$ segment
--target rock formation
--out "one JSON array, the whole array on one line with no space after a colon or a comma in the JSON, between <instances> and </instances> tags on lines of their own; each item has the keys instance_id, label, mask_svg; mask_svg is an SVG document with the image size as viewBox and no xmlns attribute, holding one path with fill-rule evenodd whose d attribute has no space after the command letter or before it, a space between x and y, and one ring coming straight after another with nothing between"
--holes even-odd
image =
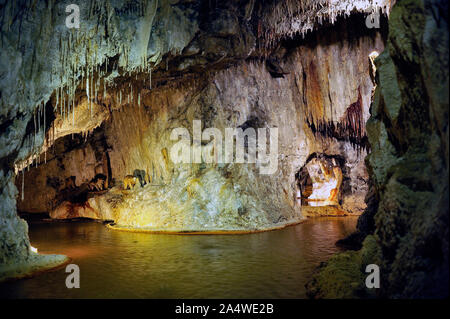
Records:
<instances>
[{"instance_id":1,"label":"rock formation","mask_svg":"<svg viewBox=\"0 0 450 319\"><path fill-rule=\"evenodd\" d=\"M237 0L220 2L199 0L85 1L80 7L80 29L70 29L65 24L65 4L59 1L7 1L1 5L0 70L0 278L24 275L38 267L49 267L67 260L61 256L43 257L31 252L26 223L17 216L17 209L32 212L48 211L53 218L85 217L114 220L119 227L168 231L263 230L298 222L302 217L298 196L298 175L314 153L342 159L341 207L346 210L361 211L365 208L364 197L367 193L367 208L359 223L359 240L369 234L361 252L350 252L360 267L376 258L382 269L384 285L380 295L392 297L445 295L445 290L435 282L448 282L448 172L448 29L447 2L435 0L408 0L395 5L391 16L387 49L376 59L378 85L374 95L372 53L385 50L386 29L367 29L366 14L389 14L394 2L377 0L355 1L269 1ZM223 134L226 128L278 128L277 169L275 175L260 174L261 164L217 163L178 163L172 158L174 128L185 128L196 143L194 123L200 123L199 129L216 128ZM136 169L145 170L148 184L124 191L121 181ZM105 176L108 190L89 189L88 184L98 173ZM196 144L217 156L218 140ZM320 277L314 289L316 296L330 296L320 286ZM368 152L369 180L363 160ZM65 183L73 175L76 187ZM249 139L244 144L247 151L253 140Z\"/></svg>"},{"instance_id":2,"label":"rock formation","mask_svg":"<svg viewBox=\"0 0 450 319\"><path fill-rule=\"evenodd\" d=\"M352 238L363 238L367 234L373 234L377 244L369 246L373 258L359 262L359 271L364 272L366 265L373 263L380 265L381 279L381 288L377 295L383 297L406 298L428 298L448 296L448 272L449 268L448 233L449 222L448 195L448 113L449 107L448 90L449 72L448 67L449 47L448 24L448 1L425 1L411 0L397 3L392 11L389 22L389 35L386 49L376 61L378 84L371 110L371 116L366 127L371 149L367 162L373 189L369 193L367 211L360 217L358 225L359 233ZM353 297L361 293L345 278L354 266L353 262L340 264L342 276L336 278L334 286L324 283L323 276L334 268L338 259L334 259L318 273L310 286L311 295L317 297L332 297L343 294ZM354 252L353 257L362 252ZM363 246L362 251L369 249Z\"/></svg>"},{"instance_id":3,"label":"rock formation","mask_svg":"<svg viewBox=\"0 0 450 319\"><path fill-rule=\"evenodd\" d=\"M349 206L347 197L351 196L352 207L346 208L354 211L357 199L362 203L367 189L357 181L366 177L363 161L366 150L360 149L347 140L315 134L309 124L320 121L345 123L346 109L360 99L364 111L361 115L367 118L373 84L370 79L368 54L375 50L381 51L383 47L380 33L367 31L364 35L354 35L343 20L338 26L342 29L321 38L329 43L321 46L315 35L304 41L313 47L295 46L285 53L283 67L292 71L282 79L274 79L259 59L248 59L226 69L212 72L205 76L196 76L187 82L174 80L172 85L150 88L138 78L118 87L116 93L106 92L104 100L115 106L101 126L87 137L88 142L75 149L49 151L48 162L26 173L24 195L25 200L17 205L21 211L29 211L35 199L45 197L34 211L53 211L51 217L92 217L114 220L118 225L160 230L237 230L268 229L300 220L300 208L296 200L296 174L304 164L309 155L317 151L345 157L347 191L344 197L344 206ZM274 175L261 174L258 165L196 163L192 164L175 164L169 153L175 143L170 137L174 128L185 127L194 136L192 124L196 120L201 121L201 129L216 127L225 138L225 128L277 128L279 137L278 150L278 173ZM107 153L114 188L110 193L97 196L88 196L89 209L82 205L70 205L62 198L55 203L55 190L48 191L47 181L74 175L79 183L85 183L96 174L94 168L100 165ZM145 170L151 182L146 187L123 193L120 182L137 168ZM130 82L134 88L141 88L139 97L131 97ZM340 64L343 55L357 62L345 65ZM337 37L352 39L334 42ZM15 184L21 189L20 175ZM70 137L66 137L66 143L70 143ZM83 138L77 137L74 144Z\"/></svg>"},{"instance_id":4,"label":"rock formation","mask_svg":"<svg viewBox=\"0 0 450 319\"><path fill-rule=\"evenodd\" d=\"M92 177L95 171L73 167L66 176L47 176L38 171L27 173L30 166L54 167L79 163L97 165L104 161L98 157L98 147L78 147L68 153L85 152L82 162L49 153L55 141L74 134L89 136L101 125L109 144L100 153L110 157L108 177L120 179L137 168L151 170L154 183L173 184L172 188L157 190L177 201L186 201L196 214L185 216L189 222L181 222L180 226L222 227L222 223L241 228L256 227L269 228L277 223L294 221L300 219L300 209L295 207L295 171L301 167L305 155L318 145L304 147L308 131L298 119L305 114L313 114L309 120L339 120L349 105L357 100L357 88L363 91L363 104L368 108L371 86L367 76L367 56L371 50L383 48L374 31L356 37L350 43L329 39L327 45L305 46L287 56L286 64L296 69L285 81L272 79L260 61L272 54L279 55L284 50L273 51L274 38L286 41L298 34L305 34L305 30L278 31L261 28L274 24L284 11L303 20L307 19L310 30L327 21L334 23L338 16L347 15L355 9L361 12L380 8L387 13L390 7L383 2L362 1L337 8L326 1L316 2L306 1L284 7L274 2L269 7L261 2L238 0L220 4L215 1L149 1L121 2L87 1L80 5L80 29L67 29L65 6L62 2L6 1L1 8L1 78L0 147L2 199L0 236L2 240L0 258L3 265L28 261L29 244L25 224L16 215L16 190L13 177L21 190L20 199L36 195L37 202L23 203L23 209L34 211L46 210L51 206L64 178L76 175L79 184ZM278 126L289 142L280 144L280 174L275 178L255 177L254 188L246 182L253 179L255 168L195 166L191 168L173 167L162 154L164 149L168 150L168 131L173 124L188 126L183 120L202 119L205 125L229 126L250 125L253 115L263 127ZM126 213L127 200L110 192L112 197L125 205L114 218L129 225L146 225L150 224L148 214L132 217ZM25 186L31 180L44 190L56 189L44 195ZM163 212L176 215L185 205L179 203L173 207L165 207ZM342 65L340 55L355 60L355 64ZM213 214L224 210L224 220L214 220ZM186 196L195 194L204 199L189 201ZM335 151L346 144L330 142ZM151 126L152 130L138 130L144 123ZM157 195L156 208L163 196ZM357 44L361 50L348 50ZM328 79L328 74L333 74L336 78Z\"/></svg>"}]
</instances>

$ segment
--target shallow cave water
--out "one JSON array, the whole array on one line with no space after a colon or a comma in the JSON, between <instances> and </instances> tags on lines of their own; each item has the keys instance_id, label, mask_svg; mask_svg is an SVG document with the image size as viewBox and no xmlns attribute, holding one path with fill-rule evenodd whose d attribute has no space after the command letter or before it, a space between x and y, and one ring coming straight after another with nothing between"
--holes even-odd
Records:
<instances>
[{"instance_id":1,"label":"shallow cave water","mask_svg":"<svg viewBox=\"0 0 450 319\"><path fill-rule=\"evenodd\" d=\"M71 262L80 266L80 288L68 290L64 284L67 274L63 268L24 280L8 282L0 286L0 296L10 298L307 298L305 284L316 266L341 250L333 243L355 231L356 217L341 218L325 217L319 220L307 222L280 230L246 235L213 235L209 236L189 235L167 235L109 231L100 223L85 221L66 223L30 223L29 233L31 244L39 248L39 252L46 254L60 253L71 257Z\"/></svg>"},{"instance_id":2,"label":"shallow cave water","mask_svg":"<svg viewBox=\"0 0 450 319\"><path fill-rule=\"evenodd\" d=\"M327 1L189 0L88 1L68 7L64 2L19 0L0 3L1 20L0 57L0 209L0 296L4 298L423 298L448 297L448 189L448 18L446 1ZM369 287L365 282L367 265L376 265L380 270L381 287ZM67 266L79 267L82 288L67 289Z\"/></svg>"}]
</instances>

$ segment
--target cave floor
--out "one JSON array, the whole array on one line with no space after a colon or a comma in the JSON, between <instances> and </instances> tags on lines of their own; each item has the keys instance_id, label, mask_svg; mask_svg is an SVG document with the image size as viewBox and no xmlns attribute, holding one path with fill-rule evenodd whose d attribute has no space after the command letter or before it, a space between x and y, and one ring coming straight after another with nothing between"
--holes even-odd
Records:
<instances>
[{"instance_id":1,"label":"cave floor","mask_svg":"<svg viewBox=\"0 0 450 319\"><path fill-rule=\"evenodd\" d=\"M64 254L80 267L80 289L68 289L65 285L67 274L64 268L44 273L34 277L0 284L0 296L7 298L306 298L305 285L318 265L340 250L334 243L355 230L357 218L350 216L345 218L311 218L303 223L275 231L242 235L191 236L135 233L110 230L101 223L89 221L58 223L30 222L29 232L31 244L44 254Z\"/></svg>"},{"instance_id":2,"label":"cave floor","mask_svg":"<svg viewBox=\"0 0 450 319\"><path fill-rule=\"evenodd\" d=\"M302 216L310 218L311 217L332 217L355 216L359 216L360 214L361 213L357 213L348 211L337 205L336 206L332 205L324 206L312 206L302 205L301 209L302 213Z\"/></svg>"},{"instance_id":3,"label":"cave floor","mask_svg":"<svg viewBox=\"0 0 450 319\"><path fill-rule=\"evenodd\" d=\"M0 286L2 282L18 280L35 276L54 269L62 267L69 262L70 262L70 258L64 255L56 254L38 254L31 251L29 258L25 261L21 263L15 263L11 265L2 268L0 272Z\"/></svg>"}]
</instances>

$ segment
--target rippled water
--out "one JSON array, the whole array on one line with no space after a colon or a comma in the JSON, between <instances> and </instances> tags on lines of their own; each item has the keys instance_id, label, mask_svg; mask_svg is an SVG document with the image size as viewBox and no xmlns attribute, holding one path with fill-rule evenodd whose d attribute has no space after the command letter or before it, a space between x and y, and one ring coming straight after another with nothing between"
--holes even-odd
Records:
<instances>
[{"instance_id":1,"label":"rippled water","mask_svg":"<svg viewBox=\"0 0 450 319\"><path fill-rule=\"evenodd\" d=\"M67 255L80 267L80 289L68 289L65 285L66 272L63 268L31 278L0 284L0 296L12 298L305 298L305 286L315 267L340 249L335 246L336 241L354 231L356 223L356 217L313 219L298 225L275 231L244 235L163 235L122 232L110 230L100 223L88 222L37 224L31 223L29 232L32 245L38 248L40 253L59 253Z\"/></svg>"}]
</instances>

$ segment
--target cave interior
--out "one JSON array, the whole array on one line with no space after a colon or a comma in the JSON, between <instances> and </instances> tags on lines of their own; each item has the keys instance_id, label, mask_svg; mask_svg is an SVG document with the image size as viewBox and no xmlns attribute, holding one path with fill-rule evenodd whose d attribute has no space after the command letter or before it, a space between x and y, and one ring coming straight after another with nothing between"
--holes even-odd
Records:
<instances>
[{"instance_id":1,"label":"cave interior","mask_svg":"<svg viewBox=\"0 0 450 319\"><path fill-rule=\"evenodd\" d=\"M448 63L448 32L444 1L407 1L407 5L390 1L325 1L191 0L87 1L79 5L81 19L77 28L68 26L66 4L60 1L17 1L1 3L0 117L1 204L0 229L0 279L17 276L68 261L63 255L40 255L32 245L25 220L53 223L89 219L105 223L109 229L161 233L249 233L283 228L316 217L360 216L356 228L359 249L366 249L374 240L379 261L396 276L388 275L381 296L449 295L433 286L435 278L407 280L399 268L419 273L445 268L448 283L448 242L440 235L448 233L448 201L448 183L432 177L448 175L448 120L442 120L448 109L448 71L438 65ZM401 24L413 7L418 11L416 38ZM426 218L417 212L422 204L406 201L414 193L432 208ZM437 40L428 40L426 31L442 41L438 53L425 57ZM419 259L415 265L398 262L397 253ZM426 255L422 243L434 243L440 248ZM434 226L417 230L409 218ZM377 15L379 26L368 25L368 15ZM424 24L435 31L421 29ZM230 142L227 131L234 132ZM407 282L401 289L398 282ZM433 77L441 81L428 82Z\"/></svg>"}]
</instances>

